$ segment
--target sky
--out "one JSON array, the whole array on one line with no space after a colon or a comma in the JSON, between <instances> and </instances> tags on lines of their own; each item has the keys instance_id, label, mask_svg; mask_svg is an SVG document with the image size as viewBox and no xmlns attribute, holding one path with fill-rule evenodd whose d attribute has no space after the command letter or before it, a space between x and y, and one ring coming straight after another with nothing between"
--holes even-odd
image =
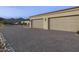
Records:
<instances>
[{"instance_id":1,"label":"sky","mask_svg":"<svg viewBox=\"0 0 79 59\"><path fill-rule=\"evenodd\" d=\"M74 7L72 6L0 6L0 17L9 18L20 18L18 17L29 18L31 16L35 15L49 12L54 11L65 9Z\"/></svg>"}]
</instances>

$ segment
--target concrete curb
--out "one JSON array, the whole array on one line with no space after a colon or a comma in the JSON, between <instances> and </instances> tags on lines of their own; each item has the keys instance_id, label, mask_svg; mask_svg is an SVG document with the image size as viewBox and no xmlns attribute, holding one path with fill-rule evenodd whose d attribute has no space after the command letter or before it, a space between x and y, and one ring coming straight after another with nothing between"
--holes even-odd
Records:
<instances>
[{"instance_id":1,"label":"concrete curb","mask_svg":"<svg viewBox=\"0 0 79 59\"><path fill-rule=\"evenodd\" d=\"M0 33L0 41L5 45L2 45L6 47L4 49L0 49L1 52L15 52L15 51L10 45L4 37L2 33Z\"/></svg>"}]
</instances>

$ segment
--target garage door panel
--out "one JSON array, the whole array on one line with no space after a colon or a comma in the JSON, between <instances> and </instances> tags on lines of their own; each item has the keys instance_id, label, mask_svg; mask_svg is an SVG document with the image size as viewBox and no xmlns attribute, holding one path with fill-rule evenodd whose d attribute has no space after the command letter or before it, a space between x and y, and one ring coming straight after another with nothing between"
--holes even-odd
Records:
<instances>
[{"instance_id":1,"label":"garage door panel","mask_svg":"<svg viewBox=\"0 0 79 59\"><path fill-rule=\"evenodd\" d=\"M79 30L79 16L74 16L72 17L68 17L56 18L49 19L50 21L50 30L58 30L71 31L75 31Z\"/></svg>"},{"instance_id":2,"label":"garage door panel","mask_svg":"<svg viewBox=\"0 0 79 59\"><path fill-rule=\"evenodd\" d=\"M42 19L40 20L33 20L32 23L33 23L32 26L34 28L43 28L43 20Z\"/></svg>"}]
</instances>

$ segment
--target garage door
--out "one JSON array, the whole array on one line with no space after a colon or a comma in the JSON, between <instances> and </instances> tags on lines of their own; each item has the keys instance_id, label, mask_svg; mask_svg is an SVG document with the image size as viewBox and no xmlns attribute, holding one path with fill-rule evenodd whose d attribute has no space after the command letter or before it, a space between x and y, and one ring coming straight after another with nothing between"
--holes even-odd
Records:
<instances>
[{"instance_id":1,"label":"garage door","mask_svg":"<svg viewBox=\"0 0 79 59\"><path fill-rule=\"evenodd\" d=\"M57 30L70 31L74 32L78 30L79 30L79 16L68 16L70 17L66 17L54 18L49 19L49 26L50 30Z\"/></svg>"},{"instance_id":2,"label":"garage door","mask_svg":"<svg viewBox=\"0 0 79 59\"><path fill-rule=\"evenodd\" d=\"M37 20L32 20L32 28L38 28L43 29L43 19L35 19Z\"/></svg>"}]
</instances>

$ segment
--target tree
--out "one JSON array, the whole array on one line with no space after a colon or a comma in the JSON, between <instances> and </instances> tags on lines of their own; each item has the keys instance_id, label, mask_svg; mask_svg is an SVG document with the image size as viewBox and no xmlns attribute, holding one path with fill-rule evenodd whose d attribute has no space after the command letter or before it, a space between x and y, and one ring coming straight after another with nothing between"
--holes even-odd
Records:
<instances>
[{"instance_id":1,"label":"tree","mask_svg":"<svg viewBox=\"0 0 79 59\"><path fill-rule=\"evenodd\" d=\"M0 21L6 20L5 19L5 18L0 17Z\"/></svg>"}]
</instances>

